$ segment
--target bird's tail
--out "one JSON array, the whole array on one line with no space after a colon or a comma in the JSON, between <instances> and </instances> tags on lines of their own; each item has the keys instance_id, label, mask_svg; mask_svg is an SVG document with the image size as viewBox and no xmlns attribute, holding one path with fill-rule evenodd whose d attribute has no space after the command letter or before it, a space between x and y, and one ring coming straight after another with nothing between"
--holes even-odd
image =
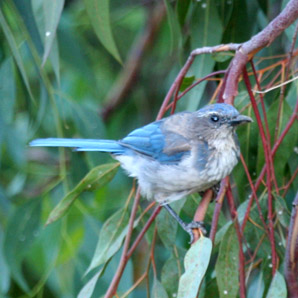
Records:
<instances>
[{"instance_id":1,"label":"bird's tail","mask_svg":"<svg viewBox=\"0 0 298 298\"><path fill-rule=\"evenodd\" d=\"M30 146L41 147L72 147L76 151L96 151L107 152L117 154L122 154L126 149L116 141L112 140L92 139L78 139L56 138L47 138L45 139L38 139L34 140L29 143Z\"/></svg>"}]
</instances>

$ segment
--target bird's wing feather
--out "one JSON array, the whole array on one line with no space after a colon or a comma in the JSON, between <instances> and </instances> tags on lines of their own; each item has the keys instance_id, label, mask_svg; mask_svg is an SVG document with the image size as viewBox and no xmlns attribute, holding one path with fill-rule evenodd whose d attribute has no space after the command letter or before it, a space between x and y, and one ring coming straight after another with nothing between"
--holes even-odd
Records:
<instances>
[{"instance_id":1,"label":"bird's wing feather","mask_svg":"<svg viewBox=\"0 0 298 298\"><path fill-rule=\"evenodd\" d=\"M185 154L189 154L190 150L190 146L187 142L187 140L180 135L171 132L171 138L167 138L167 132L163 128L163 120L157 121L140 128L133 131L126 137L119 141L121 145L122 145L142 154L146 155L155 159L162 163L176 163L180 161ZM172 139L173 137L173 142L169 143L168 144L167 139ZM173 144L176 143L176 146Z\"/></svg>"}]
</instances>

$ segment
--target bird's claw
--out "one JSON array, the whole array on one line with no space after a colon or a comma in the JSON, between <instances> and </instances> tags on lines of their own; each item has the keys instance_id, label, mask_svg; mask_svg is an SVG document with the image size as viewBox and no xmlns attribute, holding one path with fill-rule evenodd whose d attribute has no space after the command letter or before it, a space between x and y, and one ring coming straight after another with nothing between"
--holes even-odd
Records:
<instances>
[{"instance_id":1,"label":"bird's claw","mask_svg":"<svg viewBox=\"0 0 298 298\"><path fill-rule=\"evenodd\" d=\"M185 225L185 226L184 230L190 235L190 244L193 243L194 239L193 229L200 229L201 233L202 232L205 236L207 232L203 222L201 221L193 221Z\"/></svg>"}]
</instances>

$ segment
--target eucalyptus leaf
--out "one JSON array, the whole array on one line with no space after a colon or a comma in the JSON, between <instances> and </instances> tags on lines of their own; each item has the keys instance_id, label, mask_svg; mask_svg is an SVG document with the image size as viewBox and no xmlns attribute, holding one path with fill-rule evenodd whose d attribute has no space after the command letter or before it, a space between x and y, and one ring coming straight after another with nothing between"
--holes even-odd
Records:
<instances>
[{"instance_id":1,"label":"eucalyptus leaf","mask_svg":"<svg viewBox=\"0 0 298 298\"><path fill-rule=\"evenodd\" d=\"M117 61L121 63L121 59L112 34L112 30L110 20L109 3L111 2L108 0L85 0L84 3L92 25L98 38L104 46Z\"/></svg>"},{"instance_id":2,"label":"eucalyptus leaf","mask_svg":"<svg viewBox=\"0 0 298 298\"><path fill-rule=\"evenodd\" d=\"M217 283L218 285L220 297L237 297L239 286L239 272L238 268L239 264L239 255L238 257L239 249L238 244L237 237L234 225L231 225L226 232L220 245L219 253L215 267Z\"/></svg>"},{"instance_id":3,"label":"eucalyptus leaf","mask_svg":"<svg viewBox=\"0 0 298 298\"><path fill-rule=\"evenodd\" d=\"M77 197L84 191L93 191L107 184L111 180L112 180L117 171L118 167L119 167L119 163L111 163L107 164L101 165L92 169L74 188L74 189L69 192L59 203L50 214L47 220L46 224L49 224L57 220L62 217L74 202Z\"/></svg>"},{"instance_id":4,"label":"eucalyptus leaf","mask_svg":"<svg viewBox=\"0 0 298 298\"><path fill-rule=\"evenodd\" d=\"M206 272L210 259L212 248L212 243L210 239L205 237L202 237L195 242L187 252L184 260L185 272L181 277L179 283L178 294L177 298L193 298L197 297L198 291Z\"/></svg>"},{"instance_id":5,"label":"eucalyptus leaf","mask_svg":"<svg viewBox=\"0 0 298 298\"><path fill-rule=\"evenodd\" d=\"M286 283L284 278L281 274L280 272L276 271L276 272L271 282L269 290L266 296L266 298L284 298L288 297L287 294L287 288Z\"/></svg>"}]
</instances>

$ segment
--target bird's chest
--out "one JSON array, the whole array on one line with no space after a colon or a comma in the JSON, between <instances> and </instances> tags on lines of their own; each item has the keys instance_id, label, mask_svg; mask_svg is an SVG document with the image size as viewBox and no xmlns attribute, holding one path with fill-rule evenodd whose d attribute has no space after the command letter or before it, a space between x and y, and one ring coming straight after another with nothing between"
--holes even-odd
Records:
<instances>
[{"instance_id":1,"label":"bird's chest","mask_svg":"<svg viewBox=\"0 0 298 298\"><path fill-rule=\"evenodd\" d=\"M235 165L237 164L240 152L239 148L234 138L226 138L228 139L217 140L210 144L211 152L212 152L209 157L205 168L206 174L210 180L219 181L231 173Z\"/></svg>"}]
</instances>

